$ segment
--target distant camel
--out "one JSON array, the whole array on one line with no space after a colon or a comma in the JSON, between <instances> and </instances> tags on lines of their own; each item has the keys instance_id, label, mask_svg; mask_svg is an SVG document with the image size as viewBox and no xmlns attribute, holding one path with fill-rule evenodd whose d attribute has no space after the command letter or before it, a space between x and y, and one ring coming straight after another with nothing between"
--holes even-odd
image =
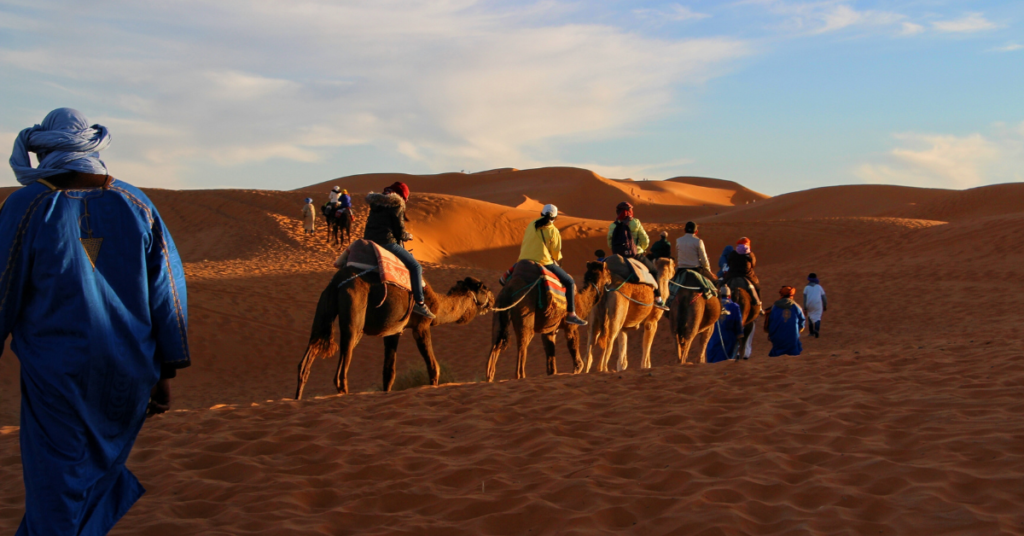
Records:
<instances>
[{"instance_id":1,"label":"distant camel","mask_svg":"<svg viewBox=\"0 0 1024 536\"><path fill-rule=\"evenodd\" d=\"M430 333L431 325L450 323L464 324L490 310L494 302L493 294L481 281L468 277L457 282L446 295L438 295L426 284L424 288L425 301L437 317L432 321L411 312L411 293L395 287L381 284L377 273L358 275L361 271L350 267L339 269L322 293L317 306L308 347L299 365L296 399L300 399L314 360L319 357L326 358L341 352L335 382L338 392L349 393L347 374L353 351L363 335L380 336L384 337L385 357L383 372L383 390L388 393L393 386L396 370L396 355L401 333L407 327L411 328L418 347L424 359L432 386L439 385L439 368L432 349ZM338 317L340 326L340 344L334 340L334 322Z\"/></svg>"},{"instance_id":2,"label":"distant camel","mask_svg":"<svg viewBox=\"0 0 1024 536\"><path fill-rule=\"evenodd\" d=\"M755 322L761 313L761 310L754 301L752 294L743 286L740 278L733 278L727 282L732 294L732 301L738 305L742 312L742 319L744 328L742 334L738 337L735 355L738 358L749 359L751 352L752 334L755 328Z\"/></svg>"},{"instance_id":3,"label":"distant camel","mask_svg":"<svg viewBox=\"0 0 1024 536\"><path fill-rule=\"evenodd\" d=\"M566 311L549 303L545 310L538 311L538 305L540 288L538 284L516 297L516 293L532 284L515 275L506 283L495 302L502 307L512 306L508 310L495 312L492 327L492 345L488 361L486 377L489 383L494 380L498 358L501 352L508 347L510 335L509 330L510 324L516 333L518 350L517 379L526 378L527 349L535 333L541 335L547 360L547 371L548 375L557 373L555 354L556 333L560 328L565 330L569 351L574 363L574 374L582 373L584 366L580 349L579 326L564 322ZM610 275L603 262L588 262L582 285L578 285L575 297L575 310L578 316L585 318L603 294L605 286L610 282Z\"/></svg>"},{"instance_id":4,"label":"distant camel","mask_svg":"<svg viewBox=\"0 0 1024 536\"><path fill-rule=\"evenodd\" d=\"M347 209L329 210L325 217L326 218L327 238L328 243L335 245L343 246L352 238L352 227L351 208ZM342 212L341 217L336 217L336 212Z\"/></svg>"},{"instance_id":5,"label":"distant camel","mask_svg":"<svg viewBox=\"0 0 1024 536\"><path fill-rule=\"evenodd\" d=\"M589 373L592 363L591 350L595 344L603 350L598 362L597 372L607 372L612 349L611 342L617 339L620 347L617 371L625 370L628 365L626 354L627 336L624 330L644 328L642 368L651 368L650 354L658 323L665 311L654 307L654 289L648 285L626 282L618 276L613 276L605 296L595 307L593 322L588 339L588 350L586 369ZM668 282L674 272L675 262L669 258L659 258L655 264L658 272L655 276L663 295L668 295Z\"/></svg>"},{"instance_id":6,"label":"distant camel","mask_svg":"<svg viewBox=\"0 0 1024 536\"><path fill-rule=\"evenodd\" d=\"M706 363L706 351L708 342L713 333L714 326L720 317L722 310L720 299L716 296L706 300L703 295L703 290L697 289L700 285L690 273L684 281L684 288L679 288L670 306L670 323L677 345L679 363L683 365L687 360L690 348L695 339L699 347L699 363Z\"/></svg>"}]
</instances>

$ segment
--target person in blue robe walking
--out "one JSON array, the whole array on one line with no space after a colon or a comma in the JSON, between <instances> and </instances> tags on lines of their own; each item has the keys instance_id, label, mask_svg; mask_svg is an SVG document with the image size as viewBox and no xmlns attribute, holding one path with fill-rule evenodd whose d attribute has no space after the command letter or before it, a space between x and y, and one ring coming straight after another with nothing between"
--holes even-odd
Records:
<instances>
[{"instance_id":1,"label":"person in blue robe walking","mask_svg":"<svg viewBox=\"0 0 1024 536\"><path fill-rule=\"evenodd\" d=\"M788 286L783 286L780 291L781 299L774 303L767 314L764 328L767 333L772 344L772 348L769 354L770 357L785 355L799 356L802 351L802 345L800 341L800 334L804 329L806 322L804 313L794 300L796 288Z\"/></svg>"},{"instance_id":2,"label":"person in blue robe walking","mask_svg":"<svg viewBox=\"0 0 1024 536\"><path fill-rule=\"evenodd\" d=\"M111 142L107 128L91 124L76 110L61 108L50 112L40 125L23 130L16 139L10 163L22 187L8 196L0 212L0 338L12 337L11 347L21 362L20 446L25 488L25 513L16 535L105 535L145 491L124 464L148 413L163 413L171 403L169 380L190 363L187 335L186 290L183 266L170 235L156 208L139 189L110 177L98 154ZM28 152L36 153L39 165L33 168Z\"/></svg>"},{"instance_id":3,"label":"person in blue robe walking","mask_svg":"<svg viewBox=\"0 0 1024 536\"><path fill-rule=\"evenodd\" d=\"M706 351L706 363L712 363L721 362L735 358L737 340L743 329L742 311L737 303L731 302L731 289L724 285L719 291L719 296L722 304L723 314L715 324Z\"/></svg>"}]
</instances>

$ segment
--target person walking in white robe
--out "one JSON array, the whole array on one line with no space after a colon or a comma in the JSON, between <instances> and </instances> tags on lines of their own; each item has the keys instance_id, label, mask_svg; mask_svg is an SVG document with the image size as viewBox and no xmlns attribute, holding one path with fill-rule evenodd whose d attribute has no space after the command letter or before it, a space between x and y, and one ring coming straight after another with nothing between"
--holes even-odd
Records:
<instances>
[{"instance_id":1,"label":"person walking in white robe","mask_svg":"<svg viewBox=\"0 0 1024 536\"><path fill-rule=\"evenodd\" d=\"M808 319L808 326L810 329L810 335L816 338L820 338L820 326L823 313L827 310L827 301L826 294L815 272L808 275L808 284L803 291L803 308Z\"/></svg>"}]
</instances>

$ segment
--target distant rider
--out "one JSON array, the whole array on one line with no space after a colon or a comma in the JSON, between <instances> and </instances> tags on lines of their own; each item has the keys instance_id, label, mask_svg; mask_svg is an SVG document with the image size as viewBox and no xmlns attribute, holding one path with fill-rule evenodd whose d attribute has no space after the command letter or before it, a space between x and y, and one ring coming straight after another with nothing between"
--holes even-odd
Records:
<instances>
[{"instance_id":1,"label":"distant rider","mask_svg":"<svg viewBox=\"0 0 1024 536\"><path fill-rule=\"evenodd\" d=\"M761 289L759 281L754 270L756 263L756 257L752 251L752 245L749 238L743 237L737 243L735 250L728 255L728 277L730 280L734 278L745 278L750 282L754 289L756 294L754 298L757 304L758 308L761 308Z\"/></svg>"}]
</instances>

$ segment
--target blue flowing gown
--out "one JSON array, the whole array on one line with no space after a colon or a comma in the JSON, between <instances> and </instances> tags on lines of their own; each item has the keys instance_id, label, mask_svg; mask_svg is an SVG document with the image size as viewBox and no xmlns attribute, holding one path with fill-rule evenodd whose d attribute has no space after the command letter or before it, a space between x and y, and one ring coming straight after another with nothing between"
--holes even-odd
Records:
<instances>
[{"instance_id":1,"label":"blue flowing gown","mask_svg":"<svg viewBox=\"0 0 1024 536\"><path fill-rule=\"evenodd\" d=\"M0 337L12 336L12 348L21 362L21 394L20 443L26 493L26 512L16 535L105 535L145 491L124 464L143 422L150 392L164 371L187 367L190 363L187 336L186 292L184 273L177 250L155 207L141 191L116 179L103 188L58 190L41 180L11 193L0 212Z\"/></svg>"}]
</instances>

